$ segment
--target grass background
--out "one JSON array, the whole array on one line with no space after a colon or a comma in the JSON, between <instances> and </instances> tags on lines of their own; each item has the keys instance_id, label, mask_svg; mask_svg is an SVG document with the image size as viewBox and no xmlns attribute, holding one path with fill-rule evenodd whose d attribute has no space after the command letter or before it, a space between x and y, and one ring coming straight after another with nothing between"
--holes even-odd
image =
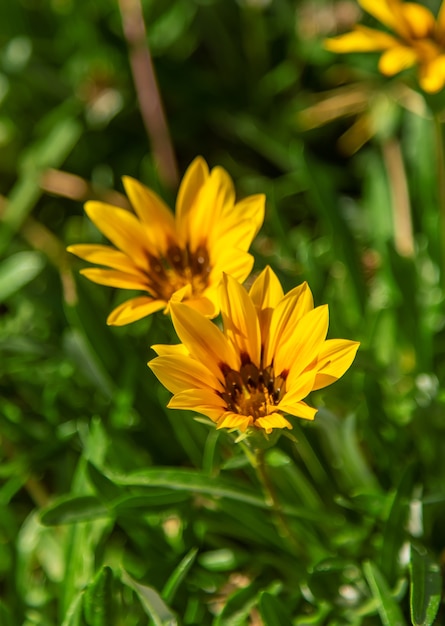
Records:
<instances>
[{"instance_id":1,"label":"grass background","mask_svg":"<svg viewBox=\"0 0 445 626\"><path fill-rule=\"evenodd\" d=\"M173 206L177 188L161 170L151 134L147 134L130 66L129 43L121 24L133 3L123 1L19 0L0 5L0 176L1 183L0 264L0 619L2 626L208 625L228 626L441 624L445 617L441 603L441 570L445 540L444 301L437 135L430 111L441 112L443 95L423 99L411 74L388 81L377 75L374 55L335 56L323 50L322 38L348 28L360 15L355 2L264 0L147 0L142 4L149 46L181 175L197 153L230 171L240 197L261 191L267 194L267 219L253 246L256 271L270 264L287 290L308 279L317 304L330 304L330 336L362 341L355 364L339 382L309 398L320 410L313 424L294 419L293 438L282 437L266 456L269 475L296 542L284 537L242 450L227 432L217 432L194 420L193 415L164 408L169 396L146 367L151 344L174 341L169 321L161 313L125 328L107 328L104 319L123 294L92 284L77 274L82 264L65 253L65 245L101 239L82 211L86 199L120 200L122 174L134 176L158 192Z\"/></svg>"}]
</instances>

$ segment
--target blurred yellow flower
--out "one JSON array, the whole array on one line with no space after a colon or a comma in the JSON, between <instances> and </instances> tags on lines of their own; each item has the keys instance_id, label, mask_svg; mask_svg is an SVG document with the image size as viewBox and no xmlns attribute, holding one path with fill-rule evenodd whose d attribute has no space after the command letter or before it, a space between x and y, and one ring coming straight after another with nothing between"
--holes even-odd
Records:
<instances>
[{"instance_id":1,"label":"blurred yellow flower","mask_svg":"<svg viewBox=\"0 0 445 626\"><path fill-rule=\"evenodd\" d=\"M325 46L328 50L340 53L378 51L383 51L379 61L379 70L383 75L392 76L414 65L418 65L419 83L424 92L435 93L441 90L445 83L445 3L443 1L436 20L430 10L420 4L398 0L358 0L361 7L390 29L394 35L356 24L354 31L325 41Z\"/></svg>"},{"instance_id":2,"label":"blurred yellow flower","mask_svg":"<svg viewBox=\"0 0 445 626\"><path fill-rule=\"evenodd\" d=\"M118 288L144 291L144 295L129 299L112 311L107 320L110 325L126 325L162 309L168 310L171 302L183 302L208 317L215 317L219 311L219 288L224 271L240 281L245 280L253 267L253 257L247 252L264 219L265 197L261 194L250 196L236 203L233 181L222 167L215 167L210 172L203 157L197 157L188 168L178 191L175 217L157 194L134 179L124 176L124 186L136 215L124 209L93 201L86 203L86 213L102 233L113 243L115 247L95 244L81 244L68 246L68 251L87 261L105 267L84 269L80 272L93 282Z\"/></svg>"},{"instance_id":3,"label":"blurred yellow flower","mask_svg":"<svg viewBox=\"0 0 445 626\"><path fill-rule=\"evenodd\" d=\"M284 295L278 278L268 266L254 282L249 292L232 277L224 275L221 291L221 308L224 331L197 312L180 303L171 303L172 322L182 343L175 346L156 345L152 347L158 355L148 364L163 385L174 394L168 405L172 408L192 410L207 416L221 428L234 428L244 432L250 427L270 433L277 428L293 428L283 413L306 419L313 419L317 411L302 400L312 391L328 386L342 376L352 363L359 345L353 341L337 339L326 340L328 325L328 309L327 305L314 308L312 294L306 282Z\"/></svg>"}]
</instances>

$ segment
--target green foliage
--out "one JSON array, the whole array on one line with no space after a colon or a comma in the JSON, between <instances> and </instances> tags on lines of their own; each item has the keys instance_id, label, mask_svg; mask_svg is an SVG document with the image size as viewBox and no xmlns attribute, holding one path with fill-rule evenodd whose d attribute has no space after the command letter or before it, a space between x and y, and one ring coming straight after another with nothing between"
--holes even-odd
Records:
<instances>
[{"instance_id":1,"label":"green foliage","mask_svg":"<svg viewBox=\"0 0 445 626\"><path fill-rule=\"evenodd\" d=\"M85 216L81 204L90 198L114 202L124 174L140 179L173 205L176 192L162 175L153 140L145 132L118 1L22 0L0 5L0 541L0 623L5 626L143 626L147 625L383 626L440 624L444 617L441 569L445 536L445 399L444 268L436 132L422 94L400 82L379 77L371 57L337 58L322 49L322 38L333 34L336 2L275 0L148 0L142 3L151 54L181 174L197 153L231 172L239 197L263 191L267 197L266 221L253 246L256 271L270 264L287 290L308 279L317 304L329 303L330 335L362 342L355 364L333 387L313 393L310 402L320 409L313 424L293 418L294 429L264 452L267 474L282 511L277 515L242 447L231 433L216 431L193 414L166 409L169 396L146 367L153 344L176 342L169 318L160 313L125 328L106 327L105 318L123 294L87 282L78 272L82 264L64 252L66 244L101 241L98 233ZM356 152L342 150L342 138L363 115L374 122ZM427 99L435 112L444 106L439 96ZM413 236L405 234L406 214L411 217ZM321 100L328 117L315 118Z\"/></svg>"}]
</instances>

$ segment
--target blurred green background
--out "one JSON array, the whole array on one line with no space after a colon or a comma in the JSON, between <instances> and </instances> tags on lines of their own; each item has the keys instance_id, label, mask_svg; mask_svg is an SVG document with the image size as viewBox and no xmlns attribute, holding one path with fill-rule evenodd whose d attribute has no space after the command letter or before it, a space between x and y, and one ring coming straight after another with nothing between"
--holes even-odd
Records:
<instances>
[{"instance_id":1,"label":"blurred green background","mask_svg":"<svg viewBox=\"0 0 445 626\"><path fill-rule=\"evenodd\" d=\"M134 176L156 191L173 207L177 188L172 170L161 166L165 137L156 142L157 121L148 132L143 118L157 99L143 67L136 89L131 62L137 52L137 0L18 0L0 5L0 625L5 626L216 625L383 625L443 623L441 566L445 544L444 283L437 163L437 132L430 109L440 121L443 95L424 100L411 74L390 80L378 76L375 55L334 56L323 49L323 38L348 29L363 16L353 0L146 0L142 5L147 37L180 177L193 158L201 153L211 166L223 165L234 179L239 198L263 191L267 196L266 221L253 246L256 271L270 264L287 290L308 279L317 304L330 304L330 336L359 340L362 344L354 365L339 382L309 399L320 410L313 424L294 419L293 438L283 437L266 455L270 476L304 557L281 535L254 472L229 433L211 430L186 413L165 409L169 396L144 364L154 356L149 345L174 341L169 320L160 313L125 328L106 327L107 315L123 294L92 284L77 273L83 263L64 252L67 244L102 240L81 207L90 198L121 203L121 175Z\"/></svg>"}]
</instances>

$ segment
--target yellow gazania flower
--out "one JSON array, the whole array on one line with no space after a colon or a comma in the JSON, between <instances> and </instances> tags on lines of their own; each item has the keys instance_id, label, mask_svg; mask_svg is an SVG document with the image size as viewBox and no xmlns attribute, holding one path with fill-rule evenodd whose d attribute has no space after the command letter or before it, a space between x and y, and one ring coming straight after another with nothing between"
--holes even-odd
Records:
<instances>
[{"instance_id":1,"label":"yellow gazania flower","mask_svg":"<svg viewBox=\"0 0 445 626\"><path fill-rule=\"evenodd\" d=\"M171 303L172 320L182 344L174 346L157 345L152 347L158 355L148 364L163 385L174 394L168 405L172 408L192 410L207 416L221 428L235 428L244 432L250 427L270 433L275 428L293 428L283 413L306 419L313 419L317 411L302 401L311 391L325 387L340 378L351 365L359 345L355 341L325 339L328 328L328 309L327 305L314 308L312 294L306 282L284 295L278 278L267 266L253 284L249 292L233 278L225 274L222 286L221 308L224 332L198 312L178 303Z\"/></svg>"},{"instance_id":2,"label":"yellow gazania flower","mask_svg":"<svg viewBox=\"0 0 445 626\"><path fill-rule=\"evenodd\" d=\"M398 0L358 0L361 7L390 29L395 35L358 25L354 31L325 41L325 47L329 50L340 53L376 51L383 51L379 61L379 69L385 76L392 76L414 65L418 66L420 85L425 92L435 93L441 90L445 83L445 3L442 3L436 20L430 10L420 4Z\"/></svg>"},{"instance_id":3,"label":"yellow gazania flower","mask_svg":"<svg viewBox=\"0 0 445 626\"><path fill-rule=\"evenodd\" d=\"M223 272L227 272L240 281L245 280L253 267L253 258L247 251L262 224L264 217L265 197L261 194L250 196L236 203L233 181L222 167L215 167L210 172L203 157L197 157L188 168L178 191L175 217L156 193L130 177L123 177L125 189L136 215L124 209L93 201L86 203L85 210L89 217L116 247L92 244L71 245L67 249L78 257L105 267L84 269L80 272L95 283L124 289L139 290L146 294L128 300L113 310L106 321L110 325L122 325L133 322L161 309L168 309L171 302L183 302L211 318L219 313L219 288Z\"/></svg>"}]
</instances>

